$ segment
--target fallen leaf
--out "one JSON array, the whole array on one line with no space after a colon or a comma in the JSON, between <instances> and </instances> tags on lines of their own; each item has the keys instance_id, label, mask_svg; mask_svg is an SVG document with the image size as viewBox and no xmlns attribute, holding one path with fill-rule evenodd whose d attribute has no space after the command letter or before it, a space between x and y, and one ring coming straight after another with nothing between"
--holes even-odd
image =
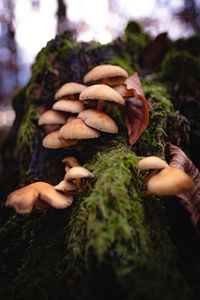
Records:
<instances>
[{"instance_id":1,"label":"fallen leaf","mask_svg":"<svg viewBox=\"0 0 200 300\"><path fill-rule=\"evenodd\" d=\"M196 228L198 227L200 218L200 173L199 171L192 162L180 148L168 142L170 156L172 156L171 160L170 161L170 166L179 168L186 172L193 180L194 182L194 188L190 191L183 193L178 194L177 197L179 198L180 202L190 213L192 222Z\"/></svg>"},{"instance_id":2,"label":"fallen leaf","mask_svg":"<svg viewBox=\"0 0 200 300\"><path fill-rule=\"evenodd\" d=\"M146 128L148 123L149 117L149 111L146 98L144 97L144 93L140 79L137 73L135 73L129 77L125 82L126 87L128 90L132 90L132 96L127 99L124 111L125 116L125 120L128 131L129 139L130 144L132 145L137 141L139 137Z\"/></svg>"},{"instance_id":3,"label":"fallen leaf","mask_svg":"<svg viewBox=\"0 0 200 300\"><path fill-rule=\"evenodd\" d=\"M128 90L129 89L130 89L144 96L144 91L141 83L140 78L137 72L135 72L135 73L126 79L125 84Z\"/></svg>"}]
</instances>

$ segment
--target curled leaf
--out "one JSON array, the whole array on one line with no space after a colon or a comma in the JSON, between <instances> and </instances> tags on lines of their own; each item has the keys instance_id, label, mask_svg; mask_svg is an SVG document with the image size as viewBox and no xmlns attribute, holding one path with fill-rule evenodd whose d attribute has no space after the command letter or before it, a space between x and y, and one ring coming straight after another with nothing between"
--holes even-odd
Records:
<instances>
[{"instance_id":1,"label":"curled leaf","mask_svg":"<svg viewBox=\"0 0 200 300\"><path fill-rule=\"evenodd\" d=\"M139 77L137 73L134 73L133 75L128 78L125 82L126 87L128 90L132 90L132 96L126 101L125 112L125 120L128 131L129 139L130 144L133 145L137 140L142 133L146 128L148 123L149 117L149 111L146 98L144 97L144 93Z\"/></svg>"},{"instance_id":2,"label":"curled leaf","mask_svg":"<svg viewBox=\"0 0 200 300\"><path fill-rule=\"evenodd\" d=\"M143 95L144 97L144 91L141 83L140 78L137 72L134 73L134 74L127 78L125 82L127 89L133 89L131 90L138 92L136 93Z\"/></svg>"},{"instance_id":3,"label":"curled leaf","mask_svg":"<svg viewBox=\"0 0 200 300\"><path fill-rule=\"evenodd\" d=\"M193 179L194 183L194 188L190 191L178 194L177 196L179 199L181 204L190 212L191 216L192 223L193 223L195 227L197 227L200 219L200 173L198 169L196 168L192 162L180 148L171 144L172 143L168 143L170 156L172 156L171 160L170 161L170 166L179 168L183 170Z\"/></svg>"}]
</instances>

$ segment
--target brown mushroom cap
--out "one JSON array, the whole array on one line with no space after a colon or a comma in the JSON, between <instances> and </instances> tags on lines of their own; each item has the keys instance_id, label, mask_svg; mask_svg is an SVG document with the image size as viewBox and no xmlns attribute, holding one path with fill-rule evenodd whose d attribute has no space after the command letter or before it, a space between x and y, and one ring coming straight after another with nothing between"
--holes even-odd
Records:
<instances>
[{"instance_id":1,"label":"brown mushroom cap","mask_svg":"<svg viewBox=\"0 0 200 300\"><path fill-rule=\"evenodd\" d=\"M84 110L84 105L81 101L75 100L74 101L68 100L60 100L56 102L55 102L52 108L55 110L63 111L65 112L69 112L73 114L77 114Z\"/></svg>"},{"instance_id":2,"label":"brown mushroom cap","mask_svg":"<svg viewBox=\"0 0 200 300\"><path fill-rule=\"evenodd\" d=\"M93 178L94 176L90 171L82 167L78 166L76 167L74 167L69 170L65 176L65 178L67 181L80 178Z\"/></svg>"},{"instance_id":3,"label":"brown mushroom cap","mask_svg":"<svg viewBox=\"0 0 200 300\"><path fill-rule=\"evenodd\" d=\"M58 130L49 134L43 139L42 144L45 148L55 149L66 148L76 145L79 142L76 140L71 140L73 139L68 140L64 139L61 139L59 134L59 130Z\"/></svg>"},{"instance_id":4,"label":"brown mushroom cap","mask_svg":"<svg viewBox=\"0 0 200 300\"><path fill-rule=\"evenodd\" d=\"M169 168L165 168L156 175L151 178L148 182L147 184L147 188L152 194L157 195L175 195L192 189L194 185L192 178L183 171L180 169L172 167L167 167Z\"/></svg>"},{"instance_id":5,"label":"brown mushroom cap","mask_svg":"<svg viewBox=\"0 0 200 300\"><path fill-rule=\"evenodd\" d=\"M69 139L87 139L98 138L100 135L100 133L96 130L87 126L81 119L75 119L75 120L68 123L61 127L59 133L62 138Z\"/></svg>"},{"instance_id":6,"label":"brown mushroom cap","mask_svg":"<svg viewBox=\"0 0 200 300\"><path fill-rule=\"evenodd\" d=\"M82 119L87 125L91 127L104 132L113 133L117 133L118 131L118 127L114 120L110 118L111 117L101 111L93 109L87 109L89 110L85 110L80 113L79 112L78 118Z\"/></svg>"},{"instance_id":7,"label":"brown mushroom cap","mask_svg":"<svg viewBox=\"0 0 200 300\"><path fill-rule=\"evenodd\" d=\"M54 186L55 190L56 190L60 191L64 193L68 193L69 191L73 191L77 190L77 188L75 184L71 182L65 181L67 180L62 180L58 185Z\"/></svg>"},{"instance_id":8,"label":"brown mushroom cap","mask_svg":"<svg viewBox=\"0 0 200 300\"><path fill-rule=\"evenodd\" d=\"M137 166L138 169L160 169L169 167L169 165L163 160L158 157L154 156L148 156L150 157L146 157L140 160Z\"/></svg>"},{"instance_id":9,"label":"brown mushroom cap","mask_svg":"<svg viewBox=\"0 0 200 300\"><path fill-rule=\"evenodd\" d=\"M66 83L58 89L58 90L55 95L55 99L57 100L63 97L74 94L80 94L86 87L87 86L74 82L69 82L67 83Z\"/></svg>"},{"instance_id":10,"label":"brown mushroom cap","mask_svg":"<svg viewBox=\"0 0 200 300\"><path fill-rule=\"evenodd\" d=\"M83 81L85 82L83 83L90 83L88 82L94 83L101 82L106 79L107 79L108 84L118 84L122 82L128 77L128 73L122 68L120 66L108 65L100 65L95 67L86 74Z\"/></svg>"},{"instance_id":11,"label":"brown mushroom cap","mask_svg":"<svg viewBox=\"0 0 200 300\"><path fill-rule=\"evenodd\" d=\"M133 96L133 91L129 89L128 90L124 84L120 84L113 87L113 89L119 93L122 97L127 98Z\"/></svg>"},{"instance_id":12,"label":"brown mushroom cap","mask_svg":"<svg viewBox=\"0 0 200 300\"><path fill-rule=\"evenodd\" d=\"M78 161L75 157L72 156L69 156L65 157L63 160L62 158L62 162L70 166L71 167L79 166L80 165Z\"/></svg>"},{"instance_id":13,"label":"brown mushroom cap","mask_svg":"<svg viewBox=\"0 0 200 300\"><path fill-rule=\"evenodd\" d=\"M61 209L68 207L72 202L73 198L69 195L67 196L55 190L55 188L49 184L44 182L37 182L35 183L34 183L19 189L9 194L6 202L5 206L13 207L16 211L17 213L24 214L28 214L32 212L33 207L38 200L41 200L54 207L54 208Z\"/></svg>"},{"instance_id":14,"label":"brown mushroom cap","mask_svg":"<svg viewBox=\"0 0 200 300\"><path fill-rule=\"evenodd\" d=\"M67 120L66 116L63 114L59 112L53 110L49 110L47 111L41 115L41 116L38 120L38 124L39 126L47 124L65 124Z\"/></svg>"},{"instance_id":15,"label":"brown mushroom cap","mask_svg":"<svg viewBox=\"0 0 200 300\"><path fill-rule=\"evenodd\" d=\"M97 85L93 85L87 88L82 92L81 93L79 97L80 100L87 100L85 99L94 100L102 100L114 102L123 105L125 105L125 101L121 95L112 88L106 85L102 84L95 84Z\"/></svg>"}]
</instances>

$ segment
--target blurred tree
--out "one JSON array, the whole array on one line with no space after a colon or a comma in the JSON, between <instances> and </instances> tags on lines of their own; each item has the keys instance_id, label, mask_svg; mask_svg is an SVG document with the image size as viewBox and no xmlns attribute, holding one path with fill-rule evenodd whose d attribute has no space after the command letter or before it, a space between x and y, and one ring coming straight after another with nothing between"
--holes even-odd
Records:
<instances>
[{"instance_id":1,"label":"blurred tree","mask_svg":"<svg viewBox=\"0 0 200 300\"><path fill-rule=\"evenodd\" d=\"M3 102L18 85L18 72L19 70L18 65L18 61L17 57L18 55L17 50L17 46L15 38L15 16L14 12L15 6L15 0L2 0L0 8L0 102Z\"/></svg>"}]
</instances>

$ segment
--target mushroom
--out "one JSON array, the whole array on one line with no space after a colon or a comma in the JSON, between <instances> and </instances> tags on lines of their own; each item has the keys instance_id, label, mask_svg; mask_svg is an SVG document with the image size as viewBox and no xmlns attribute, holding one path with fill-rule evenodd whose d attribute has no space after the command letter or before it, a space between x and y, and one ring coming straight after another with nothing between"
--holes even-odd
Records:
<instances>
[{"instance_id":1,"label":"mushroom","mask_svg":"<svg viewBox=\"0 0 200 300\"><path fill-rule=\"evenodd\" d=\"M66 193L70 193L69 192L77 190L77 188L75 184L64 179L60 182L60 183L53 187L57 190L66 194Z\"/></svg>"},{"instance_id":2,"label":"mushroom","mask_svg":"<svg viewBox=\"0 0 200 300\"><path fill-rule=\"evenodd\" d=\"M128 76L128 74L124 69L119 66L116 66L107 64L105 65L100 65L95 67L86 74L83 79L84 83L103 83L109 85L114 85L119 84L125 81L125 80Z\"/></svg>"},{"instance_id":3,"label":"mushroom","mask_svg":"<svg viewBox=\"0 0 200 300\"><path fill-rule=\"evenodd\" d=\"M54 103L53 107L51 107L55 110L57 110L67 112L74 114L77 114L84 110L84 105L81 101L75 100L74 101L68 100L63 100L63 99Z\"/></svg>"},{"instance_id":4,"label":"mushroom","mask_svg":"<svg viewBox=\"0 0 200 300\"><path fill-rule=\"evenodd\" d=\"M84 100L98 100L98 104L97 109L101 110L105 100L106 101L114 102L121 105L125 105L125 102L122 96L112 88L103 84L95 84L97 85L93 85L87 88L80 94L79 98L81 101Z\"/></svg>"},{"instance_id":5,"label":"mushroom","mask_svg":"<svg viewBox=\"0 0 200 300\"><path fill-rule=\"evenodd\" d=\"M66 83L59 88L55 95L55 99L57 100L63 98L63 97L67 97L67 98L72 100L77 98L78 100L78 96L86 87L87 86L74 82L69 82L67 83Z\"/></svg>"},{"instance_id":6,"label":"mushroom","mask_svg":"<svg viewBox=\"0 0 200 300\"><path fill-rule=\"evenodd\" d=\"M65 157L63 160L62 158L62 162L69 166L69 167L73 167L80 166L79 162L78 161L75 157L71 156L69 156Z\"/></svg>"},{"instance_id":7,"label":"mushroom","mask_svg":"<svg viewBox=\"0 0 200 300\"><path fill-rule=\"evenodd\" d=\"M87 109L89 110L85 110L80 113L79 112L78 118L82 119L87 125L91 127L104 132L113 133L117 133L118 131L118 127L114 120L109 116L103 112L98 110L92 109Z\"/></svg>"},{"instance_id":8,"label":"mushroom","mask_svg":"<svg viewBox=\"0 0 200 300\"><path fill-rule=\"evenodd\" d=\"M158 157L154 156L148 156L150 157L146 157L140 160L137 166L138 169L160 169L169 167L169 165L163 160Z\"/></svg>"},{"instance_id":9,"label":"mushroom","mask_svg":"<svg viewBox=\"0 0 200 300\"><path fill-rule=\"evenodd\" d=\"M13 207L17 213L24 214L30 214L33 208L34 207L38 208L45 207L41 204L44 202L53 207L59 209L63 209L71 205L73 200L72 196L63 194L55 190L53 186L45 182L37 182L19 189L9 194L5 206L8 207Z\"/></svg>"},{"instance_id":10,"label":"mushroom","mask_svg":"<svg viewBox=\"0 0 200 300\"><path fill-rule=\"evenodd\" d=\"M60 138L61 137L65 139L76 139L78 140L83 139L87 139L98 138L100 135L100 133L96 130L88 126L80 119L76 119L68 123L61 127L61 128L59 131Z\"/></svg>"},{"instance_id":11,"label":"mushroom","mask_svg":"<svg viewBox=\"0 0 200 300\"><path fill-rule=\"evenodd\" d=\"M192 189L194 185L194 183L191 177L183 171L180 169L173 167L168 166L170 167L166 168L165 168L156 175L151 178L148 182L147 184L147 188L150 193L150 194L159 195L176 195L180 193L188 191Z\"/></svg>"},{"instance_id":12,"label":"mushroom","mask_svg":"<svg viewBox=\"0 0 200 300\"><path fill-rule=\"evenodd\" d=\"M52 110L48 110L42 114L38 120L38 125L40 126L44 125L44 130L47 134L51 132L60 128L60 124L65 124L67 120L66 116L63 114L59 112Z\"/></svg>"},{"instance_id":13,"label":"mushroom","mask_svg":"<svg viewBox=\"0 0 200 300\"><path fill-rule=\"evenodd\" d=\"M119 93L124 99L125 101L129 100L127 99L133 95L133 90L131 89L132 90L125 88L127 87L123 84L120 84L113 87L113 89Z\"/></svg>"},{"instance_id":14,"label":"mushroom","mask_svg":"<svg viewBox=\"0 0 200 300\"><path fill-rule=\"evenodd\" d=\"M43 138L42 145L46 148L55 149L59 149L63 148L65 149L77 145L79 141L76 139L71 139L67 140L60 137L59 130L49 133L44 139Z\"/></svg>"},{"instance_id":15,"label":"mushroom","mask_svg":"<svg viewBox=\"0 0 200 300\"><path fill-rule=\"evenodd\" d=\"M75 180L77 187L78 188L80 188L80 180L86 178L93 178L94 176L90 171L82 167L78 166L77 167L73 167L66 173L65 178L67 181L71 181Z\"/></svg>"}]
</instances>

